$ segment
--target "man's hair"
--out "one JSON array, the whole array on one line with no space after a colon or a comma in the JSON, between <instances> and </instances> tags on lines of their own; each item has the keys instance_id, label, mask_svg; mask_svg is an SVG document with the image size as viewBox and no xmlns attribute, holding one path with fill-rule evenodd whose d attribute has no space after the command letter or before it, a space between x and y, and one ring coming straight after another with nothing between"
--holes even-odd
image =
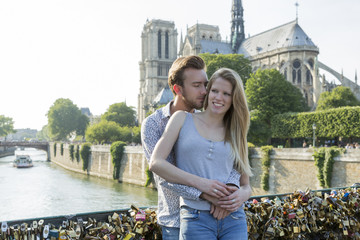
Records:
<instances>
[{"instance_id":1,"label":"man's hair","mask_svg":"<svg viewBox=\"0 0 360 240\"><path fill-rule=\"evenodd\" d=\"M169 71L168 82L168 84L174 95L176 95L176 94L173 88L175 84L176 84L183 87L184 85L184 73L185 69L190 68L192 68L200 70L204 69L205 71L205 64L204 60L200 57L198 56L192 55L190 56L177 58L173 63Z\"/></svg>"}]
</instances>

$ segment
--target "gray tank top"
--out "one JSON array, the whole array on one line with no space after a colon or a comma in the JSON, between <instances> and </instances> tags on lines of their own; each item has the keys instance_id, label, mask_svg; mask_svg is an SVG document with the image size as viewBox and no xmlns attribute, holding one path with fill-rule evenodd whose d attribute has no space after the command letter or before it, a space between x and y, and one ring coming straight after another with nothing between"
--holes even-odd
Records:
<instances>
[{"instance_id":1,"label":"gray tank top","mask_svg":"<svg viewBox=\"0 0 360 240\"><path fill-rule=\"evenodd\" d=\"M230 144L223 141L216 142L206 139L199 134L194 123L193 116L191 113L186 113L186 117L183 125L180 131L178 139L174 147L176 158L176 164L180 169L198 176L223 182L226 182L234 165L234 160L231 156L231 148ZM180 197L180 205L189 207L200 210L210 210L210 204L204 200L193 200Z\"/></svg>"}]
</instances>

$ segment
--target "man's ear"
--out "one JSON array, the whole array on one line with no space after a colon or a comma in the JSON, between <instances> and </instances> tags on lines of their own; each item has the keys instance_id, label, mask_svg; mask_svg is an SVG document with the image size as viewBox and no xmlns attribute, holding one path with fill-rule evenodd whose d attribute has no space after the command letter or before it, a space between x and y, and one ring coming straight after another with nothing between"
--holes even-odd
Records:
<instances>
[{"instance_id":1,"label":"man's ear","mask_svg":"<svg viewBox=\"0 0 360 240\"><path fill-rule=\"evenodd\" d=\"M178 95L182 95L182 87L176 84L173 86L173 88L174 92Z\"/></svg>"}]
</instances>

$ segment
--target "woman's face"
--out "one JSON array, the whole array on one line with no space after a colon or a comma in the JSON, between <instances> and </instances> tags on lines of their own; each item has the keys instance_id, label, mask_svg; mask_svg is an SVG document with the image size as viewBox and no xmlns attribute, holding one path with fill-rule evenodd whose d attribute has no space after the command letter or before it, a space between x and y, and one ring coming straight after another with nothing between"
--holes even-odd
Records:
<instances>
[{"instance_id":1,"label":"woman's face","mask_svg":"<svg viewBox=\"0 0 360 240\"><path fill-rule=\"evenodd\" d=\"M209 92L208 102L208 106L213 112L221 114L225 114L229 109L231 107L232 101L232 84L228 81L220 77L214 81Z\"/></svg>"}]
</instances>

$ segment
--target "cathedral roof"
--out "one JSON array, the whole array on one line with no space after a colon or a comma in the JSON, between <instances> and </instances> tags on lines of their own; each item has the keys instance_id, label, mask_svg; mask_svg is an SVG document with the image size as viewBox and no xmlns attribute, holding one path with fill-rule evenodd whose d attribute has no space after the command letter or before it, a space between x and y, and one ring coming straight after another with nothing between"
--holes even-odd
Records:
<instances>
[{"instance_id":1,"label":"cathedral roof","mask_svg":"<svg viewBox=\"0 0 360 240\"><path fill-rule=\"evenodd\" d=\"M298 24L296 20L288 23L253 36L248 38L244 40L239 49L238 53L243 54L247 57L252 56L263 53L272 51L277 49L301 46L305 46L308 48L318 51L317 47L312 41Z\"/></svg>"},{"instance_id":2,"label":"cathedral roof","mask_svg":"<svg viewBox=\"0 0 360 240\"><path fill-rule=\"evenodd\" d=\"M153 102L153 104L156 104L161 105L166 104L172 100L174 96L168 85L165 86L158 94L155 98Z\"/></svg>"},{"instance_id":3,"label":"cathedral roof","mask_svg":"<svg viewBox=\"0 0 360 240\"><path fill-rule=\"evenodd\" d=\"M209 53L214 54L212 53L227 54L231 54L232 52L231 46L228 42L224 42L208 40L201 40L201 53Z\"/></svg>"}]
</instances>

